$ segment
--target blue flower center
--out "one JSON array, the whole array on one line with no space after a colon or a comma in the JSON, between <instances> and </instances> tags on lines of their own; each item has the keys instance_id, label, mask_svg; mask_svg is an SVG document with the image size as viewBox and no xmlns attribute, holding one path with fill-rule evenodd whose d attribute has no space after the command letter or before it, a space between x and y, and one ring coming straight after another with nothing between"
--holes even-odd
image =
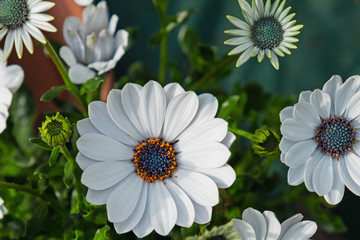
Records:
<instances>
[{"instance_id":1,"label":"blue flower center","mask_svg":"<svg viewBox=\"0 0 360 240\"><path fill-rule=\"evenodd\" d=\"M354 148L354 143L357 141L356 136L356 129L351 125L353 124L342 117L338 118L339 117L331 117L327 120L323 120L320 126L316 129L315 139L318 143L318 148L327 155L331 155L337 159L342 155Z\"/></svg>"},{"instance_id":2,"label":"blue flower center","mask_svg":"<svg viewBox=\"0 0 360 240\"><path fill-rule=\"evenodd\" d=\"M253 25L251 29L251 38L255 45L256 46L261 49L264 50L268 49L271 50L279 46L283 40L284 31L282 27L282 25L278 20L273 17L264 17L266 18L261 18L256 21Z\"/></svg>"},{"instance_id":3,"label":"blue flower center","mask_svg":"<svg viewBox=\"0 0 360 240\"><path fill-rule=\"evenodd\" d=\"M147 141L143 141L140 145L136 147L133 161L136 168L137 173L147 182L156 182L159 180L163 180L166 178L171 176L176 170L176 164L175 151L173 147L173 143L168 143L160 139L148 139Z\"/></svg>"},{"instance_id":4,"label":"blue flower center","mask_svg":"<svg viewBox=\"0 0 360 240\"><path fill-rule=\"evenodd\" d=\"M4 25L7 28L12 30L20 27L27 21L28 17L29 11L26 0L0 0L0 23Z\"/></svg>"}]
</instances>

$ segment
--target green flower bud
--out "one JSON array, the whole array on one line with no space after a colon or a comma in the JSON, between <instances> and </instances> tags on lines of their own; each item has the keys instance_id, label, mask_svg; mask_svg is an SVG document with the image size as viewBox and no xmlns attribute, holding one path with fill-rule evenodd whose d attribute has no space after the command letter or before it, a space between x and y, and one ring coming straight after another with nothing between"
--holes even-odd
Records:
<instances>
[{"instance_id":1,"label":"green flower bud","mask_svg":"<svg viewBox=\"0 0 360 240\"><path fill-rule=\"evenodd\" d=\"M261 128L256 130L252 141L252 146L256 154L260 155L261 157L275 155L278 150L280 139L278 135L274 130L265 126Z\"/></svg>"},{"instance_id":2,"label":"green flower bud","mask_svg":"<svg viewBox=\"0 0 360 240\"><path fill-rule=\"evenodd\" d=\"M213 227L209 232L209 230L205 230L205 232L200 236L195 236L187 237L186 240L241 240L238 236L237 238L237 233L236 231L232 231L233 227L233 222L229 222L229 223L219 226L217 226Z\"/></svg>"},{"instance_id":3,"label":"green flower bud","mask_svg":"<svg viewBox=\"0 0 360 240\"><path fill-rule=\"evenodd\" d=\"M64 118L59 112L54 116L50 117L46 116L46 121L42 123L42 127L38 129L40 130L42 140L48 144L48 145L53 147L61 145L67 143L70 139L71 134L72 136L71 124L67 118Z\"/></svg>"}]
</instances>

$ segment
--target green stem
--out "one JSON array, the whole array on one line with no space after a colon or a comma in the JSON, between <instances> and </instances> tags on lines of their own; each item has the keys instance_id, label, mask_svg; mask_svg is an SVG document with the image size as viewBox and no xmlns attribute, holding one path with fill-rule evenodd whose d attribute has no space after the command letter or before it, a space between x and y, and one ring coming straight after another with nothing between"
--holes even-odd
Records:
<instances>
[{"instance_id":1,"label":"green stem","mask_svg":"<svg viewBox=\"0 0 360 240\"><path fill-rule=\"evenodd\" d=\"M47 41L44 45L50 56L57 68L60 74L61 75L66 86L68 91L70 91L80 103L83 109L83 114L86 118L87 114L87 105L84 98L80 95L79 89L72 83L70 79L66 69L61 60L54 49L49 41Z\"/></svg>"},{"instance_id":2,"label":"green stem","mask_svg":"<svg viewBox=\"0 0 360 240\"><path fill-rule=\"evenodd\" d=\"M77 175L76 170L77 164L76 166L75 160L69 151L65 144L64 144L59 147L61 147L61 151L67 160L71 165L73 176L74 181L75 179L75 186L78 191L80 191L79 179L77 179Z\"/></svg>"},{"instance_id":3,"label":"green stem","mask_svg":"<svg viewBox=\"0 0 360 240\"><path fill-rule=\"evenodd\" d=\"M158 79L159 77L159 83L163 85L165 83L166 75L167 57L168 36L169 35L166 29L164 27L162 30L162 36L160 50L160 59L159 70L159 74Z\"/></svg>"},{"instance_id":4,"label":"green stem","mask_svg":"<svg viewBox=\"0 0 360 240\"><path fill-rule=\"evenodd\" d=\"M207 74L190 86L189 90L195 90L202 86L203 85L208 81L215 76L221 71L229 64L233 64L233 63L238 57L237 55L233 55L228 57L214 68Z\"/></svg>"},{"instance_id":5,"label":"green stem","mask_svg":"<svg viewBox=\"0 0 360 240\"><path fill-rule=\"evenodd\" d=\"M248 132L240 129L235 129L229 128L229 132L230 131L236 134L237 135L241 136L250 140L253 140L254 134Z\"/></svg>"}]
</instances>

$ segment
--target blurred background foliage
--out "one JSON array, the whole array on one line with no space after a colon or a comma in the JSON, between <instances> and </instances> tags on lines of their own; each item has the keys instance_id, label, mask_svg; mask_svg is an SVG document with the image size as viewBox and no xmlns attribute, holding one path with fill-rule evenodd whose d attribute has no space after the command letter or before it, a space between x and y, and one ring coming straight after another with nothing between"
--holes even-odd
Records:
<instances>
[{"instance_id":1,"label":"blurred background foliage","mask_svg":"<svg viewBox=\"0 0 360 240\"><path fill-rule=\"evenodd\" d=\"M148 0L137 0L127 1L107 0L111 12L119 15L119 28L126 28L131 34L131 45L118 66L115 87L120 88L127 82L145 83L158 77L160 44L165 30L169 33L167 63L166 82L178 82L187 90L195 90L198 94L209 91L219 99L218 116L227 120L230 128L235 131L245 130L251 133L266 125L280 134L279 111L285 107L294 104L300 91L319 88L335 73L345 78L360 73L360 27L360 0L290 0L286 3L297 15L296 20L304 26L299 37L298 49L293 51L291 55L280 59L280 70L276 72L267 58L260 65L253 57L240 68L235 68L235 58L226 56L232 48L222 43L230 37L224 34L224 30L233 28L225 16L229 14L242 19L241 10L236 0L170 0L166 11L169 16L160 20L152 2ZM28 91L24 85L14 97L7 129L0 137L0 180L27 186L42 197L38 197L12 189L0 189L0 196L4 198L9 213L0 223L0 239L136 239L133 233L117 235L112 224L107 221L105 207L92 206L85 200L86 188L81 185L76 192L72 187L79 182L81 172L77 166L70 167L62 156L49 162L50 152L30 143L25 136L38 137L31 124L34 120L33 103ZM241 218L242 211L249 206L261 211L268 210L274 211L280 222L300 211L308 219L316 221L319 227L314 239L356 240L360 234L358 215L360 211L359 198L347 191L342 202L338 206L332 207L314 193L309 193L303 184L297 187L287 185L287 168L279 161L279 150L272 156L261 157L255 154L249 139L237 135L237 139L231 148L232 155L229 161L237 173L237 179L229 189L220 190L221 201L213 210L213 218L209 226L195 224L189 229L175 227L168 238L153 233L144 239L183 239L187 236L199 233L203 228L223 224L234 218ZM70 103L54 100L73 124L81 118ZM76 128L69 147L74 156L77 152L75 142L78 136ZM158 0L164 7L168 0ZM165 28L160 30L161 22Z\"/></svg>"}]
</instances>

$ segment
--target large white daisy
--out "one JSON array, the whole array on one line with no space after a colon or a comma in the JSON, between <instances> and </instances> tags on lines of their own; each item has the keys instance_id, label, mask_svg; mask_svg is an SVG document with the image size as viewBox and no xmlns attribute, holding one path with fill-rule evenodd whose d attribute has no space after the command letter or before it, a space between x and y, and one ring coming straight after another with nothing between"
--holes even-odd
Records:
<instances>
[{"instance_id":1,"label":"large white daisy","mask_svg":"<svg viewBox=\"0 0 360 240\"><path fill-rule=\"evenodd\" d=\"M289 166L288 177L288 181L290 185L298 185L304 182L308 190L324 197L327 202L331 204L336 204L341 201L344 193L344 184L355 194L360 196L360 146L358 141L359 137L360 123L360 76L352 76L343 83L340 76L333 76L329 81L325 83L322 90L318 89L314 91L305 91L300 94L299 102L293 106L284 108L279 115L282 123L281 130L283 137L280 143L281 155L281 161Z\"/></svg>"},{"instance_id":2,"label":"large white daisy","mask_svg":"<svg viewBox=\"0 0 360 240\"><path fill-rule=\"evenodd\" d=\"M89 202L96 205L106 204L109 221L113 222L118 234L132 231L139 237L144 237L153 230L162 235L167 235L175 224L189 228L194 222L202 224L209 222L211 218L212 208L219 200L218 188L227 188L235 181L235 171L226 163L230 155L229 147L236 137L227 130L227 122L215 117L218 106L217 98L210 94L202 94L198 96L192 91L187 92L177 83L168 84L164 88L157 82L151 81L143 87L130 83L126 84L122 90L111 90L106 103L98 101L92 102L89 106L89 117L76 123L81 136L77 142L79 153L76 159L80 167L84 170L81 180L89 189L86 197Z\"/></svg>"},{"instance_id":3,"label":"large white daisy","mask_svg":"<svg viewBox=\"0 0 360 240\"><path fill-rule=\"evenodd\" d=\"M240 28L225 31L226 34L236 36L224 42L225 44L237 46L233 50L229 52L229 55L241 54L236 64L237 68L242 65L250 59L248 58L257 56L260 63L266 55L270 60L275 69L279 69L279 63L277 55L283 57L285 53L290 55L291 53L289 49L295 49L297 48L293 43L298 41L298 39L293 37L301 32L297 31L303 27L303 25L295 25L296 21L291 19L296 15L294 14L289 14L291 7L284 9L285 3L287 1L283 0L280 5L280 0L275 0L273 4L271 4L271 0L267 0L265 6L262 0L252 0L252 6L249 5L246 0L238 0L244 17L246 22L232 16L227 16L228 20L237 27Z\"/></svg>"},{"instance_id":4,"label":"large white daisy","mask_svg":"<svg viewBox=\"0 0 360 240\"><path fill-rule=\"evenodd\" d=\"M61 47L60 51L60 55L69 67L69 76L72 81L77 84L81 84L94 77L96 74L101 75L113 69L124 54L128 43L128 32L124 29L116 31L117 24L119 19L117 15L112 15L109 21L109 11L105 1L100 1L96 6L92 4L85 8L83 12L83 21L75 17L67 17L64 23L63 32L65 40L68 46Z\"/></svg>"},{"instance_id":5,"label":"large white daisy","mask_svg":"<svg viewBox=\"0 0 360 240\"><path fill-rule=\"evenodd\" d=\"M22 68L18 65L13 65L7 66L6 62L4 63L0 61L0 134L4 131L6 127L6 122L8 115L8 109L11 103L13 93L17 91L17 90L21 85L23 81L24 77L24 72ZM0 49L0 59L3 57L3 51L4 50Z\"/></svg>"},{"instance_id":6,"label":"large white daisy","mask_svg":"<svg viewBox=\"0 0 360 240\"><path fill-rule=\"evenodd\" d=\"M56 28L47 22L54 19L53 16L41 13L53 7L55 4L51 2L39 0L2 0L0 3L0 41L7 35L5 42L3 60L5 62L9 56L15 43L15 48L18 56L21 60L23 52L23 43L30 53L32 54L34 49L30 35L40 42L44 44L46 43L46 39L43 34L39 29L51 32L56 32Z\"/></svg>"},{"instance_id":7,"label":"large white daisy","mask_svg":"<svg viewBox=\"0 0 360 240\"><path fill-rule=\"evenodd\" d=\"M317 231L317 226L315 222L307 220L302 222L303 217L301 214L297 214L281 223L278 220L275 215L272 211L265 211L262 213L252 208L247 208L242 215L242 220L237 219L233 219L234 225L233 230L239 233L237 236L244 240L307 240Z\"/></svg>"}]
</instances>

